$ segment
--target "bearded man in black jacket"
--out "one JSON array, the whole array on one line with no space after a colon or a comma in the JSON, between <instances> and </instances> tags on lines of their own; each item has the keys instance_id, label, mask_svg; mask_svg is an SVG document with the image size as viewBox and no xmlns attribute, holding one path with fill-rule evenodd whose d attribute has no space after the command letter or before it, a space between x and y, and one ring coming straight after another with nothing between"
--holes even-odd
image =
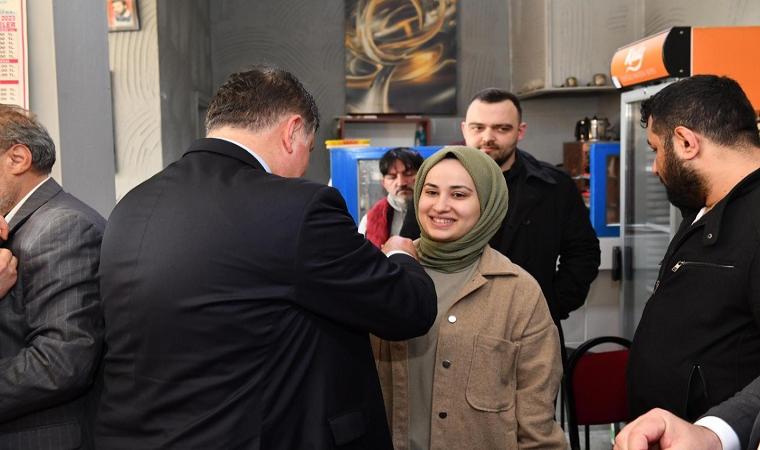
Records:
<instances>
[{"instance_id":1,"label":"bearded man in black jacket","mask_svg":"<svg viewBox=\"0 0 760 450\"><path fill-rule=\"evenodd\" d=\"M633 340L628 367L628 400L632 419L652 408L661 408L689 421L695 420L712 407L727 399L760 375L760 144L753 106L736 81L724 77L701 75L675 82L641 104L641 124L647 128L648 143L656 155L651 171L663 181L670 202L683 212L683 221L665 254L653 292L647 303Z\"/></svg>"}]
</instances>

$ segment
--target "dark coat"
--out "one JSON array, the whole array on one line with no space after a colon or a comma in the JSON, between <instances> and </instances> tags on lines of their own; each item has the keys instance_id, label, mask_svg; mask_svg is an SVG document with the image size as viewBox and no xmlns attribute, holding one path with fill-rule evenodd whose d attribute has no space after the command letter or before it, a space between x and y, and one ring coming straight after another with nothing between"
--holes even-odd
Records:
<instances>
[{"instance_id":1,"label":"dark coat","mask_svg":"<svg viewBox=\"0 0 760 450\"><path fill-rule=\"evenodd\" d=\"M253 155L237 145L218 139L199 139L182 158L125 195L111 214L102 245L101 281L106 328L105 387L98 412L96 443L102 449L391 449L391 442L368 333L394 340L424 335L435 320L437 309L433 283L414 259L401 253L387 258L358 232L339 191L321 184L267 173Z\"/></svg>"},{"instance_id":2,"label":"dark coat","mask_svg":"<svg viewBox=\"0 0 760 450\"><path fill-rule=\"evenodd\" d=\"M554 322L559 325L561 319L567 318L570 312L579 308L584 304L591 284L597 275L600 262L600 250L598 238L590 222L589 213L575 184L566 172L548 163L539 161L524 151L516 149L525 171L518 181L519 185L514 205L508 210L500 231L489 244L532 275L539 283L549 306ZM419 237L419 228L415 214L407 214L401 236L413 238Z\"/></svg>"},{"instance_id":3,"label":"dark coat","mask_svg":"<svg viewBox=\"0 0 760 450\"><path fill-rule=\"evenodd\" d=\"M18 257L18 280L12 289L0 302L0 358L2 365L0 372L0 449L46 450L93 449L92 431L100 384L97 369L101 359L104 333L97 276L100 247L106 222L102 216L70 194L66 193L54 179L48 179L26 200L10 222L10 237L3 245Z\"/></svg>"},{"instance_id":4,"label":"dark coat","mask_svg":"<svg viewBox=\"0 0 760 450\"><path fill-rule=\"evenodd\" d=\"M760 375L760 169L744 179L706 214L695 223L696 212L686 215L664 257L654 290L645 307L634 337L628 365L628 401L632 419L655 407L663 408L687 420L693 421L711 407L727 399Z\"/></svg>"}]
</instances>

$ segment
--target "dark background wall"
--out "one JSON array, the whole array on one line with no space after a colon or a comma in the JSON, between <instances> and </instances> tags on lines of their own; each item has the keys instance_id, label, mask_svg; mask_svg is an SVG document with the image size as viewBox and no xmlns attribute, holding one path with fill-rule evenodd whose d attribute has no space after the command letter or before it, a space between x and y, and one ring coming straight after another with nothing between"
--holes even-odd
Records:
<instances>
[{"instance_id":1,"label":"dark background wall","mask_svg":"<svg viewBox=\"0 0 760 450\"><path fill-rule=\"evenodd\" d=\"M344 28L345 6L343 0L304 1L300 0L215 0L210 3L212 68L214 89L224 82L229 74L251 64L267 63L287 69L294 73L315 97L322 116L322 124L318 130L307 178L325 182L329 179L329 153L324 147L324 141L335 137L334 117L345 114L344 63ZM432 118L430 144L437 145L461 139L460 123L472 94L483 87L494 86L509 88L509 34L507 24L508 2L501 0L458 1L458 12L458 115Z\"/></svg>"},{"instance_id":2,"label":"dark background wall","mask_svg":"<svg viewBox=\"0 0 760 450\"><path fill-rule=\"evenodd\" d=\"M182 0L182 7L178 9L176 0L162 0L159 4L158 25L158 53L160 70L160 88L162 155L165 165L180 158L184 152L194 140L204 136L203 127L206 106L211 95L216 89L212 81L212 70L209 10L211 2L207 0Z\"/></svg>"}]
</instances>

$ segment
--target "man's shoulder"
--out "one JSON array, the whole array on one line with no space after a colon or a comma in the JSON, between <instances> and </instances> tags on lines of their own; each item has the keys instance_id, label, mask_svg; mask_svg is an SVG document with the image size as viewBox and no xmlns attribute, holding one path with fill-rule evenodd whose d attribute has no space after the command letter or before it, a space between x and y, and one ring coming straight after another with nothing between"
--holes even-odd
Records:
<instances>
[{"instance_id":1,"label":"man's shoulder","mask_svg":"<svg viewBox=\"0 0 760 450\"><path fill-rule=\"evenodd\" d=\"M563 185L568 183L573 184L571 177L564 169L548 162L536 159L536 158L523 150L519 150L524 159L526 168L529 175L551 184L558 184Z\"/></svg>"},{"instance_id":2,"label":"man's shoulder","mask_svg":"<svg viewBox=\"0 0 760 450\"><path fill-rule=\"evenodd\" d=\"M378 201L372 206L371 210L385 209L390 206L389 201L388 203L387 197L384 197Z\"/></svg>"},{"instance_id":3,"label":"man's shoulder","mask_svg":"<svg viewBox=\"0 0 760 450\"><path fill-rule=\"evenodd\" d=\"M44 205L30 217L38 219L44 217L44 220L83 220L84 222L93 224L102 230L105 228L106 222L105 218L91 207L75 196L64 191L60 191L57 195L53 197Z\"/></svg>"}]
</instances>

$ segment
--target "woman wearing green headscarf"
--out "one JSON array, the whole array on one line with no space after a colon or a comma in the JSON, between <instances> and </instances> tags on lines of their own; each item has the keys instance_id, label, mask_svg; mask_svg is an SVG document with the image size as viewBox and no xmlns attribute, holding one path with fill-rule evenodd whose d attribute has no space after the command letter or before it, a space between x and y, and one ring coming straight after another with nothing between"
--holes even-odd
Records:
<instances>
[{"instance_id":1,"label":"woman wearing green headscarf","mask_svg":"<svg viewBox=\"0 0 760 450\"><path fill-rule=\"evenodd\" d=\"M506 449L529 448L562 449L567 447L565 435L554 419L554 402L562 375L558 334L539 286L528 273L488 246L488 242L501 225L507 209L507 189L501 170L487 154L469 147L444 147L426 160L420 168L415 185L414 200L422 235L415 243L421 263L434 282L438 296L438 318L427 335L404 342L372 341L395 448L399 450L434 449Z\"/></svg>"}]
</instances>

